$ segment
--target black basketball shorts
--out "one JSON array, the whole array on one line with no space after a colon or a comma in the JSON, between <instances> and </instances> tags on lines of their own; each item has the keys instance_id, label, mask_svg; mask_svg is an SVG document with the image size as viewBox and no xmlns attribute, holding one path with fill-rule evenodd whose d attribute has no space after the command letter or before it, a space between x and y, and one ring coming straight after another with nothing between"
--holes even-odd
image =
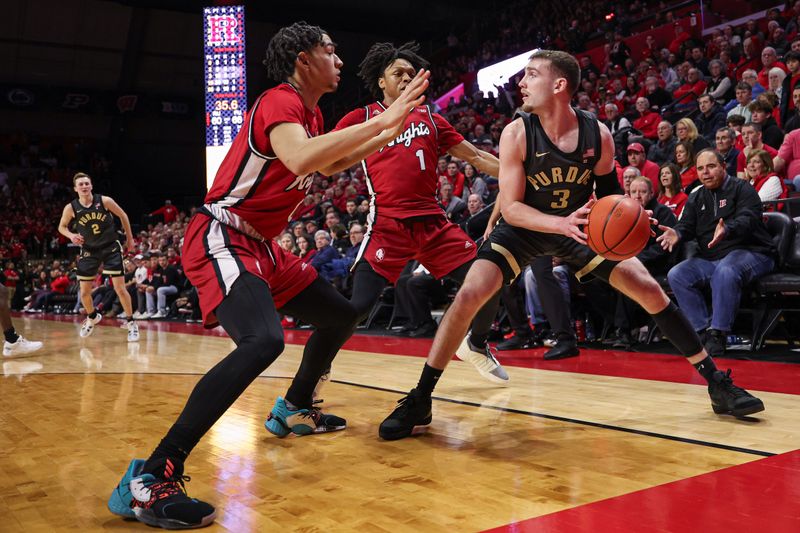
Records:
<instances>
[{"instance_id":1,"label":"black basketball shorts","mask_svg":"<svg viewBox=\"0 0 800 533\"><path fill-rule=\"evenodd\" d=\"M478 251L478 259L485 259L494 263L501 269L505 283L511 283L532 260L541 256L554 256L560 258L571 267L579 281L590 274L607 282L613 269L619 262L607 260L593 252L589 247L562 235L532 231L512 226L501 220L495 227Z\"/></svg>"},{"instance_id":2,"label":"black basketball shorts","mask_svg":"<svg viewBox=\"0 0 800 533\"><path fill-rule=\"evenodd\" d=\"M109 246L98 250L90 250L82 248L77 261L77 278L82 281L92 281L97 275L101 262L103 266L103 273L112 277L123 276L123 263L122 246L117 240Z\"/></svg>"}]
</instances>

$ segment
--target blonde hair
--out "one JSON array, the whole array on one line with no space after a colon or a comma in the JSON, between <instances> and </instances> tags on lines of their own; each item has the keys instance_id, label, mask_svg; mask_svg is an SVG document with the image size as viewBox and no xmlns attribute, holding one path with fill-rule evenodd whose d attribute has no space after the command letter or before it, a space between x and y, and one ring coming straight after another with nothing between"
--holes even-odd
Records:
<instances>
[{"instance_id":1,"label":"blonde hair","mask_svg":"<svg viewBox=\"0 0 800 533\"><path fill-rule=\"evenodd\" d=\"M682 125L686 127L688 131L688 138L692 143L698 138L699 134L698 130L694 122L689 118L682 118L676 122L675 129L680 125Z\"/></svg>"},{"instance_id":2,"label":"blonde hair","mask_svg":"<svg viewBox=\"0 0 800 533\"><path fill-rule=\"evenodd\" d=\"M78 179L84 178L88 178L91 182L91 178L88 174L81 172L77 172L73 177L73 185L75 185Z\"/></svg>"}]
</instances>

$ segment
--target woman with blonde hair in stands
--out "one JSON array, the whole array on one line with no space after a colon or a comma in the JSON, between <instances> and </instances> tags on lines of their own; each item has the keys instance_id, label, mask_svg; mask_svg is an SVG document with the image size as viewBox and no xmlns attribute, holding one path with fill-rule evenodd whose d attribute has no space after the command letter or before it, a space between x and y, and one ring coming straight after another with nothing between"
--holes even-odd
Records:
<instances>
[{"instance_id":1,"label":"woman with blonde hair in stands","mask_svg":"<svg viewBox=\"0 0 800 533\"><path fill-rule=\"evenodd\" d=\"M295 239L292 233L288 231L282 233L278 240L278 243L282 249L289 253L296 255L298 249L296 244Z\"/></svg>"},{"instance_id":2,"label":"woman with blonde hair in stands","mask_svg":"<svg viewBox=\"0 0 800 533\"><path fill-rule=\"evenodd\" d=\"M689 118L684 117L676 122L675 129L676 138L680 141L685 141L690 143L692 147L693 153L698 153L701 149L712 147L706 139L699 135L699 132L694 122Z\"/></svg>"},{"instance_id":3,"label":"woman with blonde hair in stands","mask_svg":"<svg viewBox=\"0 0 800 533\"><path fill-rule=\"evenodd\" d=\"M767 202L788 197L788 192L781 178L774 172L773 161L769 153L763 150L752 150L747 158L747 165L745 169L745 178L756 189L762 202ZM778 211L782 210L783 204L776 204L772 203L765 206L765 210L774 211Z\"/></svg>"},{"instance_id":4,"label":"woman with blonde hair in stands","mask_svg":"<svg viewBox=\"0 0 800 533\"><path fill-rule=\"evenodd\" d=\"M676 217L680 218L684 206L688 198L687 194L682 190L680 176L680 171L677 165L673 163L663 163L659 170L659 194L657 200L660 204L664 205L670 209Z\"/></svg>"},{"instance_id":5,"label":"woman with blonde hair in stands","mask_svg":"<svg viewBox=\"0 0 800 533\"><path fill-rule=\"evenodd\" d=\"M768 73L768 83L769 85L768 90L775 94L777 96L779 103L782 99L782 85L785 78L786 74L780 67L772 67ZM791 94L787 96L791 98Z\"/></svg>"}]
</instances>

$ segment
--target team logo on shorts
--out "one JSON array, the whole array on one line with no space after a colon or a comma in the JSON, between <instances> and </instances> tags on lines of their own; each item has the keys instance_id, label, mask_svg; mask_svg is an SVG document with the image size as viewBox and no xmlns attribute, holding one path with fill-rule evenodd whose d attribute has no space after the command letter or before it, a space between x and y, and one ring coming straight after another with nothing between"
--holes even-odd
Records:
<instances>
[{"instance_id":1,"label":"team logo on shorts","mask_svg":"<svg viewBox=\"0 0 800 533\"><path fill-rule=\"evenodd\" d=\"M470 241L465 241L465 249L468 249L473 246L473 243Z\"/></svg>"},{"instance_id":2,"label":"team logo on shorts","mask_svg":"<svg viewBox=\"0 0 800 533\"><path fill-rule=\"evenodd\" d=\"M381 261L384 259L385 253L383 249L381 248L380 248L376 251L375 256L376 260L380 262Z\"/></svg>"}]
</instances>

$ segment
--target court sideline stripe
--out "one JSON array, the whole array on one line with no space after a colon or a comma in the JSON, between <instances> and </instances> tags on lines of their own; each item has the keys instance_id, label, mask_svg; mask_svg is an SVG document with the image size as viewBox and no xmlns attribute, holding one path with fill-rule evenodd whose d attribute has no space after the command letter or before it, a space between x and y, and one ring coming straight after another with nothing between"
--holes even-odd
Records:
<instances>
[{"instance_id":1,"label":"court sideline stripe","mask_svg":"<svg viewBox=\"0 0 800 533\"><path fill-rule=\"evenodd\" d=\"M766 457L773 457L777 453L700 440L614 425L537 412L505 407L486 405L476 402L433 396L434 400L456 404L488 409L539 418L634 434L730 451ZM140 373L122 372L95 372L91 373L77 372L36 372L29 375L49 375L53 376L64 375L151 375L178 376L191 376L204 375L204 373L193 373L181 372L175 373L155 372ZM335 383L402 395L405 391L333 379L330 382ZM258 376L258 379L292 379L292 377L284 376Z\"/></svg>"}]
</instances>

